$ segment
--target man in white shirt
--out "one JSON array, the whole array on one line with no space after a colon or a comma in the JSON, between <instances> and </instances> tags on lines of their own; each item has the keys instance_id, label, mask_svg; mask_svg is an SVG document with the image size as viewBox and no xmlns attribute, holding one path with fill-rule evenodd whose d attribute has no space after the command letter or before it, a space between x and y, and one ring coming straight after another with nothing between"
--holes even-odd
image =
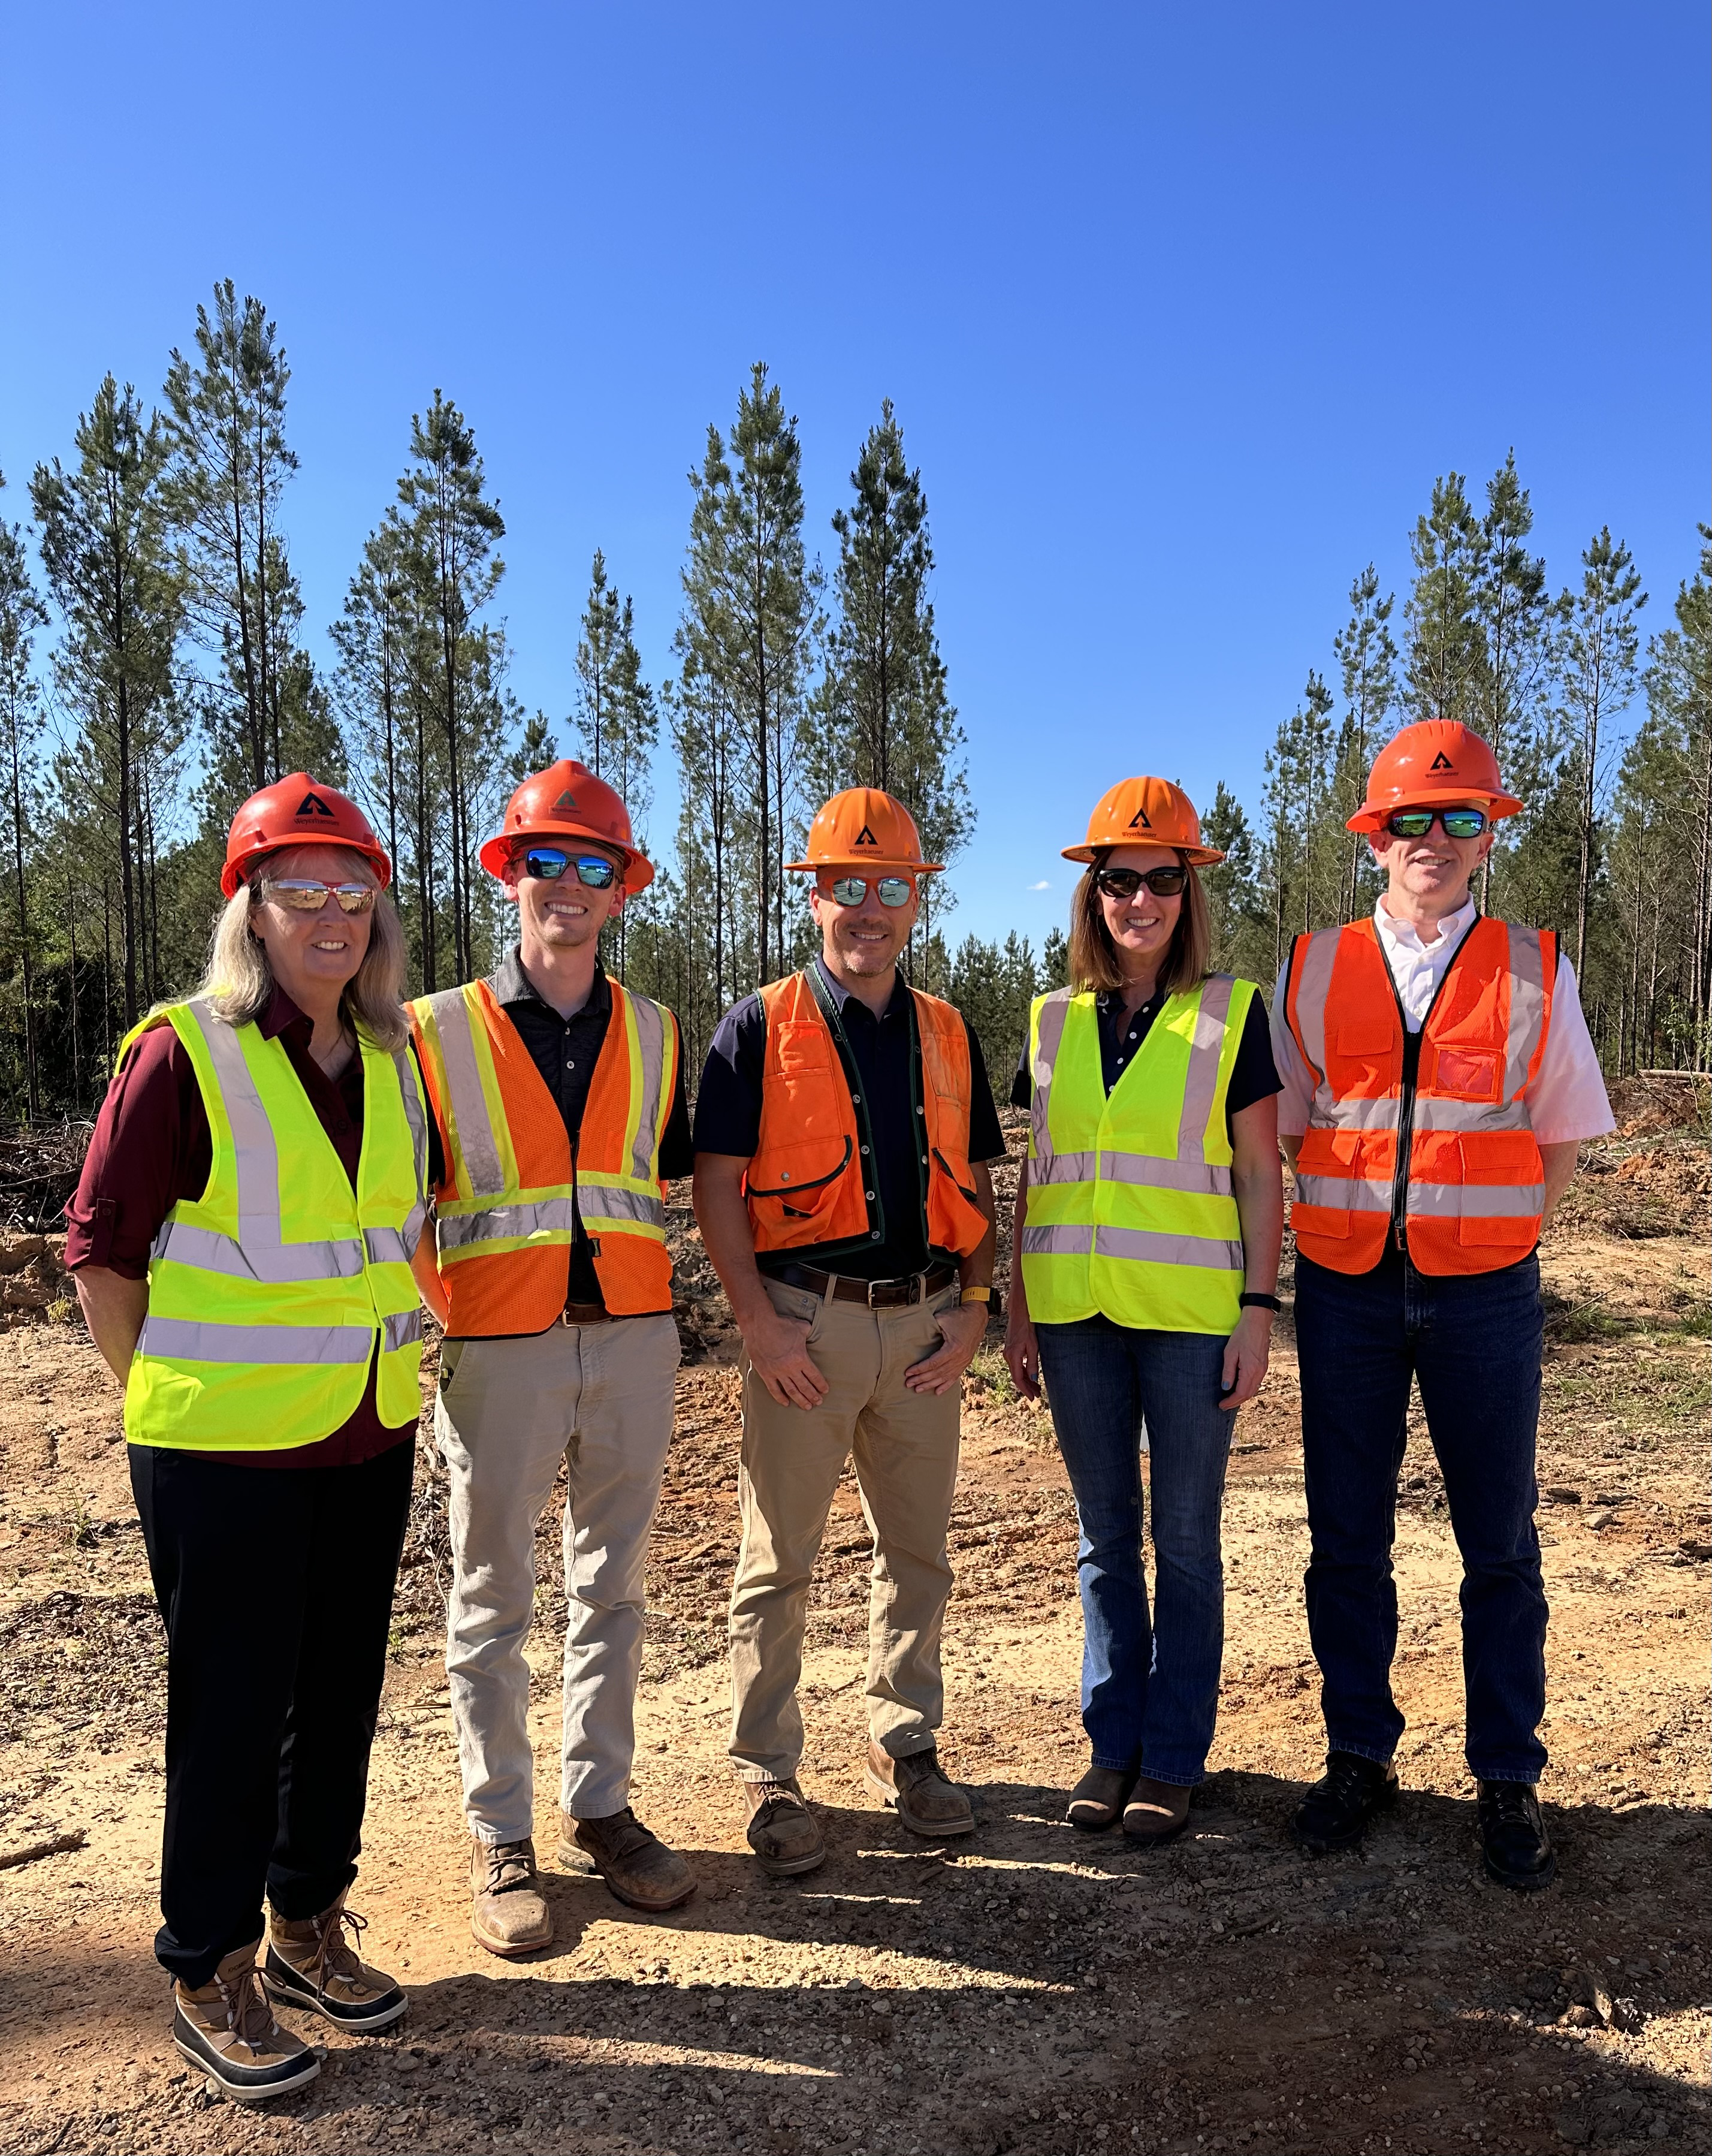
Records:
<instances>
[{"instance_id":1,"label":"man in white shirt","mask_svg":"<svg viewBox=\"0 0 1712 2156\"><path fill-rule=\"evenodd\" d=\"M1397 1614L1390 1554L1411 1380L1417 1382L1465 1569L1462 1592L1468 1761L1479 1788L1479 1824L1489 1876L1523 1892L1550 1884L1556 1863L1538 1810L1546 1611L1533 1516L1542 1330L1536 1241L1574 1173L1579 1143L1614 1127L1572 976L1550 935L1478 917L1470 880L1492 846L1492 823L1517 811L1487 743L1460 725L1435 720L1406 728L1377 757L1352 829L1366 832L1388 879L1372 920L1296 938L1272 1009L1280 1137L1295 1176L1296 1323L1302 1384L1305 1483L1313 1544L1305 1592L1328 1734L1328 1767L1293 1822L1297 1840L1315 1853L1353 1845L1398 1792L1392 1761L1404 1725L1389 1686Z\"/></svg>"}]
</instances>

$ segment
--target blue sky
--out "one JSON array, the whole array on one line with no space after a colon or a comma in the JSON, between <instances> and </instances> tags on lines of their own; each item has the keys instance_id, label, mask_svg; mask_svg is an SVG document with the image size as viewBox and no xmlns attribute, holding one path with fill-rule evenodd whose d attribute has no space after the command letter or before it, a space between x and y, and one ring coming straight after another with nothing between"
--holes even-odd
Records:
<instances>
[{"instance_id":1,"label":"blue sky","mask_svg":"<svg viewBox=\"0 0 1712 2156\"><path fill-rule=\"evenodd\" d=\"M698 7L102 6L11 9L0 97L8 178L0 261L0 514L23 516L28 471L69 439L105 369L153 392L217 276L262 295L293 363L289 535L319 654L362 540L390 498L415 411L441 386L472 418L509 526L502 593L520 699L562 716L592 547L634 598L650 669L668 672L692 464L756 358L768 360L802 428L812 543L825 555L860 437L891 395L931 501L941 639L966 726L979 828L957 874L962 928L1040 935L1063 911L1066 844L1114 777L1163 770L1204 801L1222 776L1253 803L1265 746L1312 665L1328 669L1351 577L1370 559L1401 589L1409 527L1436 475L1454 466L1482 483L1513 444L1555 582L1602 522L1630 542L1663 615L1707 515L1707 13L1689 0L1371 5Z\"/></svg>"}]
</instances>

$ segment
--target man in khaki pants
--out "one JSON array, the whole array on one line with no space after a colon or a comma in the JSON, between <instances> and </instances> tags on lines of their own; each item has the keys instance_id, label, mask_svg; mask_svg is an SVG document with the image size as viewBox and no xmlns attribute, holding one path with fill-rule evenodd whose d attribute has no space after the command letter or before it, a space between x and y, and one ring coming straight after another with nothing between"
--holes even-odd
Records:
<instances>
[{"instance_id":1,"label":"man in khaki pants","mask_svg":"<svg viewBox=\"0 0 1712 2156\"><path fill-rule=\"evenodd\" d=\"M884 793L860 788L834 797L813 821L804 868L816 876L809 903L823 944L815 963L735 1007L715 1033L702 1079L695 1125L696 1217L743 1336L742 1540L732 1594L733 1760L746 1788L750 1845L770 1875L800 1874L824 1861L824 1842L797 1782L804 1735L797 1698L809 1584L837 1482L851 1455L875 1549L870 1599L867 1782L914 1831L931 1836L968 1833L976 1823L968 1797L942 1774L935 1745L944 1702L938 1647L953 1574L945 1550L957 1466L961 1378L986 1328L993 1258L995 1214L987 1163L1005 1150L977 1040L952 1006L908 988L894 963L916 919L919 877L930 872L909 813Z\"/></svg>"},{"instance_id":2,"label":"man in khaki pants","mask_svg":"<svg viewBox=\"0 0 1712 2156\"><path fill-rule=\"evenodd\" d=\"M688 1172L689 1131L674 1014L604 974L597 955L601 927L651 875L618 796L578 762L563 761L523 782L479 858L519 910L519 943L490 978L423 998L413 1007L421 1061L446 1167L436 1192L435 1263L418 1278L445 1332L435 1431L449 1470L453 1573L447 1659L471 1847L472 1932L479 1943L502 1957L535 1952L551 1943L552 1921L536 1870L526 1641L535 1604L535 1530L563 1461L568 1481L562 1544L568 1612L564 1671L560 1861L602 1875L618 1899L651 1912L677 1906L695 1888L690 1868L636 1819L629 1804L635 1692L642 1660L644 1556L670 1437L679 1348L674 1317L661 1180Z\"/></svg>"}]
</instances>

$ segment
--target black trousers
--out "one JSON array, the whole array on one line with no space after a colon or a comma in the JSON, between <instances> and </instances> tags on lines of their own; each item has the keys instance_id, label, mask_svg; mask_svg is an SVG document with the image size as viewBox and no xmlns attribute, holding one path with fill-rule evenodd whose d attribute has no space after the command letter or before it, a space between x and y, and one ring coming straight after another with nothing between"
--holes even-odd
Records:
<instances>
[{"instance_id":1,"label":"black trousers","mask_svg":"<svg viewBox=\"0 0 1712 2156\"><path fill-rule=\"evenodd\" d=\"M188 1988L208 1984L223 1956L262 1936L264 1895L282 1917L298 1921L326 1909L354 1878L396 1579L411 1496L415 1445L407 1430L398 1444L362 1465L270 1471L161 1447L129 1447L132 1484L168 1645L166 1807L158 1960Z\"/></svg>"}]
</instances>

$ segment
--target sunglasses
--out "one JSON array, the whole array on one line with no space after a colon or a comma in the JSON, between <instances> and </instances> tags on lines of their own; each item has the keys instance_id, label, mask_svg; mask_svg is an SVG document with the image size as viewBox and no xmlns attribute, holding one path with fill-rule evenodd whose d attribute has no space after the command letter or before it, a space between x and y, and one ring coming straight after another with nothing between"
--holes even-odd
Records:
<instances>
[{"instance_id":1,"label":"sunglasses","mask_svg":"<svg viewBox=\"0 0 1712 2156\"><path fill-rule=\"evenodd\" d=\"M1187 886L1188 870L1179 865L1161 867L1146 873L1124 868L1108 867L1099 870L1094 880L1100 892L1120 901L1133 898L1144 883L1156 897L1169 897L1181 895Z\"/></svg>"},{"instance_id":2,"label":"sunglasses","mask_svg":"<svg viewBox=\"0 0 1712 2156\"><path fill-rule=\"evenodd\" d=\"M263 879L259 887L265 895L288 909L306 912L320 912L331 894L343 914L355 916L371 910L376 896L375 886L359 883L330 884L299 879Z\"/></svg>"},{"instance_id":3,"label":"sunglasses","mask_svg":"<svg viewBox=\"0 0 1712 2156\"><path fill-rule=\"evenodd\" d=\"M521 856L521 865L525 874L539 880L558 880L573 865L578 882L591 890L606 890L613 886L619 872L615 863L603 856L572 856L558 848L541 847L527 849Z\"/></svg>"},{"instance_id":4,"label":"sunglasses","mask_svg":"<svg viewBox=\"0 0 1712 2156\"><path fill-rule=\"evenodd\" d=\"M1436 819L1447 837L1456 840L1476 838L1487 829L1489 819L1486 812L1477 808L1456 808L1438 811L1427 808L1396 810L1387 816L1386 829L1392 837L1417 839L1428 834Z\"/></svg>"},{"instance_id":5,"label":"sunglasses","mask_svg":"<svg viewBox=\"0 0 1712 2156\"><path fill-rule=\"evenodd\" d=\"M882 906L894 910L907 904L915 894L914 880L906 876L883 876L874 879L848 875L833 880L828 887L828 895L841 906L852 907L864 904L870 887L876 891Z\"/></svg>"}]
</instances>

